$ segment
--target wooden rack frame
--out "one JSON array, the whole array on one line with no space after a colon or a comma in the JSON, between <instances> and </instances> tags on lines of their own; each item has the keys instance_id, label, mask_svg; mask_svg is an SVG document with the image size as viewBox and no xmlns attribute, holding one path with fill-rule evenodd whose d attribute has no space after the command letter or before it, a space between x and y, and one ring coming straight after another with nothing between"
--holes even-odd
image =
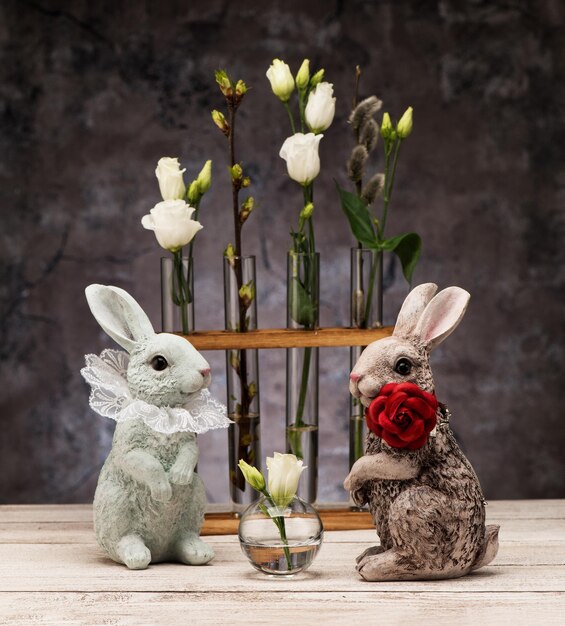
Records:
<instances>
[{"instance_id":1,"label":"wooden rack frame","mask_svg":"<svg viewBox=\"0 0 565 626\"><path fill-rule=\"evenodd\" d=\"M365 346L374 341L392 334L393 327L384 327L376 329L366 329L329 327L315 330L287 329L261 329L243 333L239 332L211 330L195 332L189 335L182 335L199 350L273 349L312 347L340 347Z\"/></svg>"},{"instance_id":2,"label":"wooden rack frame","mask_svg":"<svg viewBox=\"0 0 565 626\"><path fill-rule=\"evenodd\" d=\"M394 327L384 327L376 329L367 329L330 327L313 330L289 329L261 329L242 333L238 332L212 330L195 332L189 335L183 335L199 351L213 350L276 349L316 347L342 347L365 346L376 340L391 335ZM331 508L325 511L323 505L319 509L326 530L359 530L373 527L369 512L352 510L345 508ZM232 534L237 532L238 518L231 512L208 512L201 534Z\"/></svg>"}]
</instances>

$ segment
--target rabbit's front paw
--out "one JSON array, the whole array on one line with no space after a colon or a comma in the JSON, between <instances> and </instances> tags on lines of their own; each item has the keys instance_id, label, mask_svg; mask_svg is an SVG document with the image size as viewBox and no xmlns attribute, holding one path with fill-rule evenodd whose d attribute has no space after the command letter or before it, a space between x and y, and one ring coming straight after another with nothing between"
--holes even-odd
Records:
<instances>
[{"instance_id":1,"label":"rabbit's front paw","mask_svg":"<svg viewBox=\"0 0 565 626\"><path fill-rule=\"evenodd\" d=\"M175 463L168 473L170 483L181 485L186 485L190 484L192 480L194 475L194 471L192 467L189 467L184 464L179 464Z\"/></svg>"},{"instance_id":2,"label":"rabbit's front paw","mask_svg":"<svg viewBox=\"0 0 565 626\"><path fill-rule=\"evenodd\" d=\"M162 480L151 486L151 498L156 501L161 502L167 502L171 499L172 495L172 488L167 480Z\"/></svg>"}]
</instances>

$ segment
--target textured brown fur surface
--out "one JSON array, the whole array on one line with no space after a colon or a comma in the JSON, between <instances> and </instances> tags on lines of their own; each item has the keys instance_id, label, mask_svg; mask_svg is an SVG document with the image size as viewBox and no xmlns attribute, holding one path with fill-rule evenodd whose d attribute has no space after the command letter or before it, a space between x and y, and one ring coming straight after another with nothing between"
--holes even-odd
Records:
<instances>
[{"instance_id":1,"label":"textured brown fur surface","mask_svg":"<svg viewBox=\"0 0 565 626\"><path fill-rule=\"evenodd\" d=\"M380 539L380 546L365 551L357 560L357 569L363 578L370 581L459 578L489 563L496 555L498 547L498 526L485 526L485 502L478 479L471 465L457 444L449 425L450 413L443 404L437 410L437 428L422 448L414 450L392 448L371 432L367 436L366 455L355 463L345 483L357 505L368 505ZM407 381L394 372L394 363L400 357L409 358L413 365L409 381L432 393L434 385L428 359L428 351L451 333L462 317L468 300L467 293L452 287L434 298L435 287L429 284L416 288L407 298L393 337L375 342L364 352L352 373L351 391L367 407L384 383Z\"/></svg>"}]
</instances>

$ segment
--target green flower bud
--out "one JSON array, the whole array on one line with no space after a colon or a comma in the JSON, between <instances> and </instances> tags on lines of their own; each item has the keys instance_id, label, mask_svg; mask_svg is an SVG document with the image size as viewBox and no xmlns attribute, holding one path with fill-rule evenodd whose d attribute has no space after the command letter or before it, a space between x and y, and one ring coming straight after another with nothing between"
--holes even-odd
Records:
<instances>
[{"instance_id":1,"label":"green flower bud","mask_svg":"<svg viewBox=\"0 0 565 626\"><path fill-rule=\"evenodd\" d=\"M248 393L250 401L257 395L257 386L255 382L251 382L248 386Z\"/></svg>"},{"instance_id":2,"label":"green flower bud","mask_svg":"<svg viewBox=\"0 0 565 626\"><path fill-rule=\"evenodd\" d=\"M240 182L243 176L243 172L242 168L240 164L236 163L236 164L229 168L230 174L234 182Z\"/></svg>"},{"instance_id":3,"label":"green flower bud","mask_svg":"<svg viewBox=\"0 0 565 626\"><path fill-rule=\"evenodd\" d=\"M386 140L391 138L394 131L391 120L390 116L386 111L383 115L380 132L382 137Z\"/></svg>"},{"instance_id":4,"label":"green flower bud","mask_svg":"<svg viewBox=\"0 0 565 626\"><path fill-rule=\"evenodd\" d=\"M242 205L239 214L240 223L242 224L246 221L250 214L253 210L254 206L254 198L250 196L245 201Z\"/></svg>"},{"instance_id":5,"label":"green flower bud","mask_svg":"<svg viewBox=\"0 0 565 626\"><path fill-rule=\"evenodd\" d=\"M310 87L313 88L317 86L323 80L325 71L324 69L321 69L313 75L310 82Z\"/></svg>"},{"instance_id":6,"label":"green flower bud","mask_svg":"<svg viewBox=\"0 0 565 626\"><path fill-rule=\"evenodd\" d=\"M220 88L220 89L224 96L229 97L233 96L233 89L231 81L227 73L223 70L215 70L215 77L216 81Z\"/></svg>"},{"instance_id":7,"label":"green flower bud","mask_svg":"<svg viewBox=\"0 0 565 626\"><path fill-rule=\"evenodd\" d=\"M242 181L241 183L241 187L244 188L249 187L251 183L251 180L249 176L245 176Z\"/></svg>"},{"instance_id":8,"label":"green flower bud","mask_svg":"<svg viewBox=\"0 0 565 626\"><path fill-rule=\"evenodd\" d=\"M239 374L240 370L240 360L238 356L238 352L236 351L230 351L229 358L229 362L231 367Z\"/></svg>"},{"instance_id":9,"label":"green flower bud","mask_svg":"<svg viewBox=\"0 0 565 626\"><path fill-rule=\"evenodd\" d=\"M252 280L247 283L241 286L239 290L239 297L243 305L247 308L249 307L255 297L255 288L253 280Z\"/></svg>"},{"instance_id":10,"label":"green flower bud","mask_svg":"<svg viewBox=\"0 0 565 626\"><path fill-rule=\"evenodd\" d=\"M295 82L299 90L305 90L308 86L309 81L310 77L309 64L309 60L305 58L296 76Z\"/></svg>"},{"instance_id":11,"label":"green flower bud","mask_svg":"<svg viewBox=\"0 0 565 626\"><path fill-rule=\"evenodd\" d=\"M224 252L224 255L227 260L232 268L235 266L235 250L234 246L230 243L226 248Z\"/></svg>"},{"instance_id":12,"label":"green flower bud","mask_svg":"<svg viewBox=\"0 0 565 626\"><path fill-rule=\"evenodd\" d=\"M248 89L246 85L242 80L238 80L236 84L235 91L237 98L241 98L246 94Z\"/></svg>"},{"instance_id":13,"label":"green flower bud","mask_svg":"<svg viewBox=\"0 0 565 626\"><path fill-rule=\"evenodd\" d=\"M224 115L220 112L214 109L211 114L213 121L224 134L228 136L230 131L230 127Z\"/></svg>"},{"instance_id":14,"label":"green flower bud","mask_svg":"<svg viewBox=\"0 0 565 626\"><path fill-rule=\"evenodd\" d=\"M190 185L187 194L189 204L193 205L197 204L201 197L197 180L194 180Z\"/></svg>"},{"instance_id":15,"label":"green flower bud","mask_svg":"<svg viewBox=\"0 0 565 626\"><path fill-rule=\"evenodd\" d=\"M396 130L398 136L401 140L408 137L412 131L413 123L413 108L409 106L403 115L397 125Z\"/></svg>"},{"instance_id":16,"label":"green flower bud","mask_svg":"<svg viewBox=\"0 0 565 626\"><path fill-rule=\"evenodd\" d=\"M300 213L300 219L305 220L311 218L313 214L314 209L314 205L312 202L308 202L310 203L306 204Z\"/></svg>"},{"instance_id":17,"label":"green flower bud","mask_svg":"<svg viewBox=\"0 0 565 626\"><path fill-rule=\"evenodd\" d=\"M212 164L212 160L207 160L204 165L202 169L198 175L196 180L198 188L200 195L204 195L210 188L211 186Z\"/></svg>"},{"instance_id":18,"label":"green flower bud","mask_svg":"<svg viewBox=\"0 0 565 626\"><path fill-rule=\"evenodd\" d=\"M254 489L259 492L263 492L266 488L266 483L264 478L261 472L255 467L250 465L242 459L237 463L245 479L250 485Z\"/></svg>"}]
</instances>

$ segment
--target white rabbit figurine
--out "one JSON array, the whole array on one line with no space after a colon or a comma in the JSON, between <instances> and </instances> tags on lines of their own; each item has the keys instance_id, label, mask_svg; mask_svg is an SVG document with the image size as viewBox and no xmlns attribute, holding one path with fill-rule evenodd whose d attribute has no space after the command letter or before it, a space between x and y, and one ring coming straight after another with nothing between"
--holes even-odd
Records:
<instances>
[{"instance_id":1,"label":"white rabbit figurine","mask_svg":"<svg viewBox=\"0 0 565 626\"><path fill-rule=\"evenodd\" d=\"M498 526L485 526L485 503L479 482L473 468L458 446L449 426L449 410L436 401L428 354L455 329L464 315L470 295L459 287L450 287L435 295L438 286L428 283L416 287L407 297L402 307L392 336L373 342L364 350L350 375L350 391L367 409L367 423L373 429L368 432L366 454L354 464L344 484L359 505L368 503L380 540L380 546L370 548L357 558L357 569L363 578L370 581L436 579L460 577L487 564L495 558L498 548Z\"/></svg>"},{"instance_id":2,"label":"white rabbit figurine","mask_svg":"<svg viewBox=\"0 0 565 626\"><path fill-rule=\"evenodd\" d=\"M182 337L166 333L156 334L148 318L136 301L121 288L93 284L86 288L87 301L94 316L106 333L128 352L105 350L100 356L88 355L81 373L92 388L90 404L95 411L117 421L111 450L100 473L94 500L94 525L98 543L114 561L125 564L129 569L146 569L150 562L177 561L192 565L205 564L213 558L214 552L199 536L205 512L206 498L203 483L194 470L198 457L196 434L215 428L226 428L229 424L225 407L214 400L206 389L210 382L210 364Z\"/></svg>"}]
</instances>

